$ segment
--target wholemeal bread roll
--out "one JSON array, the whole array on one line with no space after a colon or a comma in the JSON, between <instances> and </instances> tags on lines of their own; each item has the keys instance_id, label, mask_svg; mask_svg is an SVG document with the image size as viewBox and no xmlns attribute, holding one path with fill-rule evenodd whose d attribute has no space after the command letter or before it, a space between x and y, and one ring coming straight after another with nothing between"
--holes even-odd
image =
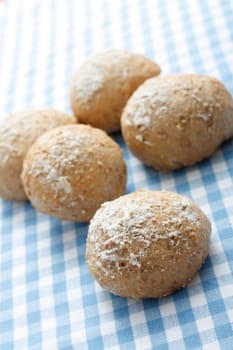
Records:
<instances>
[{"instance_id":1,"label":"wholemeal bread roll","mask_svg":"<svg viewBox=\"0 0 233 350\"><path fill-rule=\"evenodd\" d=\"M73 125L56 128L42 135L34 144L29 151L24 161L23 167L22 178L26 193L32 204L38 211L55 216L63 220L70 220L82 222L88 221L103 202L113 199L124 193L126 181L126 166L123 158L121 149L104 131L84 125Z\"/></svg>"},{"instance_id":2,"label":"wholemeal bread roll","mask_svg":"<svg viewBox=\"0 0 233 350\"><path fill-rule=\"evenodd\" d=\"M110 49L95 55L82 64L80 68L73 78L71 89L71 106L74 113L81 123L88 124L103 129L108 132L113 132L120 129L120 118L123 109L128 99L135 89L147 79L158 74L161 70L154 62L144 56L137 54L115 49Z\"/></svg>"},{"instance_id":3,"label":"wholemeal bread roll","mask_svg":"<svg viewBox=\"0 0 233 350\"><path fill-rule=\"evenodd\" d=\"M91 273L102 287L113 293L124 297L141 298L150 298L166 296L180 288L186 286L200 268L208 253L211 225L204 213L189 199L172 192L138 191L124 196L113 201L104 203L96 213L90 224L87 241L86 259Z\"/></svg>"},{"instance_id":4,"label":"wholemeal bread roll","mask_svg":"<svg viewBox=\"0 0 233 350\"><path fill-rule=\"evenodd\" d=\"M41 110L37 110L14 113L1 120L0 121L0 197L10 200L15 200L22 201L27 199L23 187L20 177L22 169L22 163L25 156L30 147L38 137L46 131L61 125L66 124L76 123L76 119L73 117L53 109L45 109Z\"/></svg>"},{"instance_id":5,"label":"wholemeal bread roll","mask_svg":"<svg viewBox=\"0 0 233 350\"><path fill-rule=\"evenodd\" d=\"M193 164L211 155L223 141L233 136L233 101L231 96L222 83L215 79L205 75L183 74L174 74L161 76L149 79L143 85L138 88L129 100L124 110L121 121L123 136L127 145L136 156L145 163L157 169L166 170L170 170Z\"/></svg>"}]
</instances>

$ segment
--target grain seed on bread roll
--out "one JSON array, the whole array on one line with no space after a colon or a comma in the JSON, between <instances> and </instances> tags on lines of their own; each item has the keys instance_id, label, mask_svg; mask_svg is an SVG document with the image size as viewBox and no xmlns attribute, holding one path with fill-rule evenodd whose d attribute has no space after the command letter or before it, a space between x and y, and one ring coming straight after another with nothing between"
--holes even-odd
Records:
<instances>
[{"instance_id":1,"label":"grain seed on bread roll","mask_svg":"<svg viewBox=\"0 0 233 350\"><path fill-rule=\"evenodd\" d=\"M159 191L137 191L103 204L91 221L87 240L86 258L90 272L103 288L117 295L135 298L152 298L166 296L187 285L197 272L206 258L208 253L211 228L210 222L196 204L189 199L172 192Z\"/></svg>"},{"instance_id":2,"label":"grain seed on bread roll","mask_svg":"<svg viewBox=\"0 0 233 350\"><path fill-rule=\"evenodd\" d=\"M76 119L72 116L56 110L47 108L47 109L19 112L14 113L0 120L0 197L5 199L22 201L27 199L20 177L23 160L30 147L40 135L46 131L61 125L76 123Z\"/></svg>"},{"instance_id":3,"label":"grain seed on bread roll","mask_svg":"<svg viewBox=\"0 0 233 350\"><path fill-rule=\"evenodd\" d=\"M160 73L160 69L158 65L148 58L142 55L121 50L114 49L110 49L99 53L84 62L73 78L71 89L71 106L74 113L81 123L88 124L103 129L108 132L113 132L120 129L120 118L123 109L128 99L135 89L147 79Z\"/></svg>"},{"instance_id":4,"label":"grain seed on bread roll","mask_svg":"<svg viewBox=\"0 0 233 350\"><path fill-rule=\"evenodd\" d=\"M122 131L126 144L136 157L146 164L150 165L156 169L167 170L175 169L193 164L200 161L209 156L216 150L223 141L233 136L233 98L221 82L214 78L205 75L185 74L170 74L149 79L136 90L129 100L125 108L121 119Z\"/></svg>"},{"instance_id":5,"label":"grain seed on bread roll","mask_svg":"<svg viewBox=\"0 0 233 350\"><path fill-rule=\"evenodd\" d=\"M32 204L37 210L46 214L51 215L63 220L69 220L82 222L90 220L93 215L103 202L114 199L124 193L126 181L126 167L120 147L104 131L88 126L79 124L56 128L42 135L33 145L30 149L24 161L23 167L22 178L26 193Z\"/></svg>"}]
</instances>

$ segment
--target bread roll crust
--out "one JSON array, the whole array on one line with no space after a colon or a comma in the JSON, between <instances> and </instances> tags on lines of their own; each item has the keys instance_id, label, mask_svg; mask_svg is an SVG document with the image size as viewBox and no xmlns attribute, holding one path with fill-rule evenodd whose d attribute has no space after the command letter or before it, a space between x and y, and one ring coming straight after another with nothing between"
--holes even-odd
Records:
<instances>
[{"instance_id":1,"label":"bread roll crust","mask_svg":"<svg viewBox=\"0 0 233 350\"><path fill-rule=\"evenodd\" d=\"M89 221L96 211L104 201L111 200L124 193L126 181L126 167L120 147L102 130L93 128L89 126L79 124L56 128L42 135L30 149L24 161L23 167L22 178L25 190L33 206L39 211L59 218L63 220L69 220L82 222Z\"/></svg>"},{"instance_id":2,"label":"bread roll crust","mask_svg":"<svg viewBox=\"0 0 233 350\"><path fill-rule=\"evenodd\" d=\"M90 224L87 241L86 259L91 273L101 286L115 294L125 297L142 298L148 298L161 297L172 293L178 289L187 285L199 269L208 254L209 240L211 228L210 222L200 209L190 199L171 192L159 191L139 191L123 196L113 201L103 204L96 213Z\"/></svg>"},{"instance_id":3,"label":"bread roll crust","mask_svg":"<svg viewBox=\"0 0 233 350\"><path fill-rule=\"evenodd\" d=\"M58 111L54 109L50 109L46 109L36 110L13 113L0 121L0 197L5 199L23 201L27 199L20 177L22 169L22 164L28 150L38 137L46 131L61 125L76 123L76 119L74 117Z\"/></svg>"},{"instance_id":4,"label":"bread roll crust","mask_svg":"<svg viewBox=\"0 0 233 350\"><path fill-rule=\"evenodd\" d=\"M185 74L171 74L152 78L138 88L129 100L125 108L121 119L122 131L126 144L135 155L146 164L160 170L171 170L196 163L211 155L223 141L233 136L233 102L232 97L220 81L205 75Z\"/></svg>"},{"instance_id":5,"label":"bread roll crust","mask_svg":"<svg viewBox=\"0 0 233 350\"><path fill-rule=\"evenodd\" d=\"M71 106L74 113L81 123L88 124L102 129L108 132L113 132L120 129L120 118L123 109L128 99L135 89L147 79L158 74L161 70L156 63L142 55L120 50L112 49L101 52L95 55L83 63L80 68L74 76L71 88Z\"/></svg>"}]
</instances>

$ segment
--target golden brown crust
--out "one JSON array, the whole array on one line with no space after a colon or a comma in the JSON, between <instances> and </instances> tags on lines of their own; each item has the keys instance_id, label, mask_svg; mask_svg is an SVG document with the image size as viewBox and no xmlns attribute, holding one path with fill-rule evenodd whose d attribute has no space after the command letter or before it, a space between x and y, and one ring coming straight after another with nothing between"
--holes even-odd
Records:
<instances>
[{"instance_id":1,"label":"golden brown crust","mask_svg":"<svg viewBox=\"0 0 233 350\"><path fill-rule=\"evenodd\" d=\"M23 160L30 147L40 135L47 131L60 125L76 123L76 119L74 117L58 111L54 109L43 109L41 110L36 110L14 113L1 120L0 127L0 197L10 200L15 200L22 201L27 199L20 177Z\"/></svg>"},{"instance_id":2,"label":"golden brown crust","mask_svg":"<svg viewBox=\"0 0 233 350\"><path fill-rule=\"evenodd\" d=\"M129 100L124 110L121 120L122 132L127 145L134 154L145 163L152 166L157 169L166 170L175 169L193 164L211 155L222 142L233 135L233 101L231 96L224 86L217 79L202 75L186 74L175 74L151 78L139 87Z\"/></svg>"},{"instance_id":3,"label":"golden brown crust","mask_svg":"<svg viewBox=\"0 0 233 350\"><path fill-rule=\"evenodd\" d=\"M108 132L113 132L120 129L120 118L123 109L128 99L137 87L147 79L160 73L160 68L152 61L144 56L137 54L119 50L108 50L95 55L83 64L73 78L71 90L71 104L73 112L81 123L89 124L93 126L106 130Z\"/></svg>"},{"instance_id":4,"label":"golden brown crust","mask_svg":"<svg viewBox=\"0 0 233 350\"><path fill-rule=\"evenodd\" d=\"M106 289L120 296L138 298L148 298L165 296L186 285L199 269L208 254L209 240L211 228L210 222L200 209L189 199L172 192L139 191L123 196L111 202L103 204L90 223L87 241L86 259L91 273L96 280Z\"/></svg>"},{"instance_id":5,"label":"golden brown crust","mask_svg":"<svg viewBox=\"0 0 233 350\"><path fill-rule=\"evenodd\" d=\"M124 193L126 181L126 167L120 147L102 130L79 124L57 128L50 131L41 136L31 148L25 159L23 167L22 178L26 192L32 204L38 211L55 216L63 220L70 220L82 222L90 220L96 211L104 201L111 200Z\"/></svg>"}]
</instances>

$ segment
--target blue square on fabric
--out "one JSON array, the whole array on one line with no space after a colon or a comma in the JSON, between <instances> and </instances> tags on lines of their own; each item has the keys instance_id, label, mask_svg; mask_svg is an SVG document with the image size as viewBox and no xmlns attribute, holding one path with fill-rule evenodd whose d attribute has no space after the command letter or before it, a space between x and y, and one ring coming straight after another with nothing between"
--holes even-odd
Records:
<instances>
[{"instance_id":1,"label":"blue square on fabric","mask_svg":"<svg viewBox=\"0 0 233 350\"><path fill-rule=\"evenodd\" d=\"M210 309L211 314L215 315L220 313L224 311L225 310L225 306L222 300L220 299L218 299L218 300L210 302L209 304L208 302L209 311Z\"/></svg>"},{"instance_id":2,"label":"blue square on fabric","mask_svg":"<svg viewBox=\"0 0 233 350\"><path fill-rule=\"evenodd\" d=\"M157 345L154 345L154 349L159 350L169 350L169 345L165 343Z\"/></svg>"},{"instance_id":3,"label":"blue square on fabric","mask_svg":"<svg viewBox=\"0 0 233 350\"><path fill-rule=\"evenodd\" d=\"M39 310L35 310L37 311L31 311L31 312L29 311L27 315L27 320L28 324L38 323L39 324L41 320L41 315Z\"/></svg>"},{"instance_id":4,"label":"blue square on fabric","mask_svg":"<svg viewBox=\"0 0 233 350\"><path fill-rule=\"evenodd\" d=\"M123 344L133 341L134 338L133 335L131 327L127 327L129 328L120 329L122 330L117 330L117 334L119 341L120 344Z\"/></svg>"},{"instance_id":5,"label":"blue square on fabric","mask_svg":"<svg viewBox=\"0 0 233 350\"><path fill-rule=\"evenodd\" d=\"M177 312L177 316L179 320L179 323L182 325L190 323L191 324L196 321L195 320L194 315L192 309L186 309L188 310L184 310L181 312Z\"/></svg>"},{"instance_id":6,"label":"blue square on fabric","mask_svg":"<svg viewBox=\"0 0 233 350\"><path fill-rule=\"evenodd\" d=\"M0 330L2 335L4 332L8 332L12 330L13 330L13 326L14 324L12 319L8 319L10 320L7 320L0 322Z\"/></svg>"},{"instance_id":7,"label":"blue square on fabric","mask_svg":"<svg viewBox=\"0 0 233 350\"><path fill-rule=\"evenodd\" d=\"M67 287L66 282L65 280L61 280L63 281L59 281L55 283L54 282L53 288L56 294L58 294L66 292Z\"/></svg>"},{"instance_id":8,"label":"blue square on fabric","mask_svg":"<svg viewBox=\"0 0 233 350\"><path fill-rule=\"evenodd\" d=\"M226 208L222 208L213 212L213 215L216 221L223 220L221 219L227 218L227 213L225 209Z\"/></svg>"},{"instance_id":9,"label":"blue square on fabric","mask_svg":"<svg viewBox=\"0 0 233 350\"><path fill-rule=\"evenodd\" d=\"M88 274L84 271L82 275L81 276L81 281L83 286L90 284L93 284L94 282L92 276L89 274Z\"/></svg>"},{"instance_id":10,"label":"blue square on fabric","mask_svg":"<svg viewBox=\"0 0 233 350\"><path fill-rule=\"evenodd\" d=\"M160 333L164 331L164 326L161 318L156 320L147 321L147 326L149 330L150 333L153 334L151 333L156 333L156 334Z\"/></svg>"},{"instance_id":11,"label":"blue square on fabric","mask_svg":"<svg viewBox=\"0 0 233 350\"><path fill-rule=\"evenodd\" d=\"M31 333L29 337L28 343L29 349L33 346L39 344L41 344L42 336L40 332L35 332L37 333Z\"/></svg>"},{"instance_id":12,"label":"blue square on fabric","mask_svg":"<svg viewBox=\"0 0 233 350\"><path fill-rule=\"evenodd\" d=\"M187 349L194 349L200 347L201 347L202 344L201 341L200 337L198 333L196 333L196 334L188 336L185 336L184 339L183 339Z\"/></svg>"},{"instance_id":13,"label":"blue square on fabric","mask_svg":"<svg viewBox=\"0 0 233 350\"><path fill-rule=\"evenodd\" d=\"M233 333L232 324L230 324L226 319L226 323L223 325L215 328L217 329L215 329L218 339L223 339L227 338L227 335L229 335L229 338L232 338L232 346L233 344Z\"/></svg>"},{"instance_id":14,"label":"blue square on fabric","mask_svg":"<svg viewBox=\"0 0 233 350\"><path fill-rule=\"evenodd\" d=\"M98 323L99 325L100 319L98 315L94 315L96 316L90 317L87 316L86 320L86 324L88 328L90 328L96 326ZM107 324L106 322L106 326L107 328Z\"/></svg>"},{"instance_id":15,"label":"blue square on fabric","mask_svg":"<svg viewBox=\"0 0 233 350\"><path fill-rule=\"evenodd\" d=\"M129 306L124 306L126 307L121 307L116 309L115 312L115 318L117 319L121 319L125 317L129 318L128 317L129 312L128 307Z\"/></svg>"},{"instance_id":16,"label":"blue square on fabric","mask_svg":"<svg viewBox=\"0 0 233 350\"><path fill-rule=\"evenodd\" d=\"M69 313L69 308L67 303L65 302L66 303L57 304L55 307L55 311L57 316L64 316Z\"/></svg>"},{"instance_id":17,"label":"blue square on fabric","mask_svg":"<svg viewBox=\"0 0 233 350\"><path fill-rule=\"evenodd\" d=\"M26 279L27 283L31 283L37 281L39 276L39 274L38 270L35 270L27 272L26 277Z\"/></svg>"},{"instance_id":18,"label":"blue square on fabric","mask_svg":"<svg viewBox=\"0 0 233 350\"><path fill-rule=\"evenodd\" d=\"M96 295L94 293L92 294L87 294L83 296L83 303L84 307L87 307L94 304L98 304L97 303Z\"/></svg>"},{"instance_id":19,"label":"blue square on fabric","mask_svg":"<svg viewBox=\"0 0 233 350\"><path fill-rule=\"evenodd\" d=\"M40 297L38 289L32 289L32 290L27 292L27 294L26 298L28 303L39 300Z\"/></svg>"},{"instance_id":20,"label":"blue square on fabric","mask_svg":"<svg viewBox=\"0 0 233 350\"><path fill-rule=\"evenodd\" d=\"M94 338L90 339L90 337L87 342L88 350L92 350L103 349L103 344L102 337L96 337L98 338Z\"/></svg>"}]
</instances>

